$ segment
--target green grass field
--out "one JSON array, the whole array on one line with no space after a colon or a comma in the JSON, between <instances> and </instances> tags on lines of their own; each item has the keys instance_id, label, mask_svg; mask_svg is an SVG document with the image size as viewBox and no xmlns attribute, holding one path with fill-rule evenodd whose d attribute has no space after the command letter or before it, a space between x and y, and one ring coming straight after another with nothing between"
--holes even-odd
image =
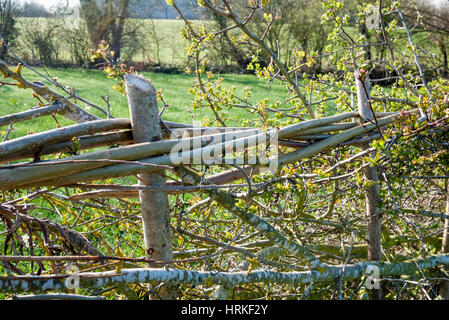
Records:
<instances>
[{"instance_id":1,"label":"green grass field","mask_svg":"<svg viewBox=\"0 0 449 320\"><path fill-rule=\"evenodd\" d=\"M115 81L107 78L105 73L101 71L78 69L59 69L49 68L48 71L51 77L57 77L59 82L67 86L75 87L78 95L104 108L106 105L101 96L110 95L111 112L114 117L129 117L128 107L126 97L111 89ZM162 88L164 100L171 106L164 112L163 119L167 120L187 123L200 122L207 116L213 120L213 115L209 108L192 110L193 95L188 92L193 83L194 75L183 74L143 73L147 78L151 79L156 89ZM271 88L264 82L251 75L227 75L219 75L224 78L224 86L228 88L236 86L238 95L243 96L244 87L251 87L253 94L251 98L251 103L268 97L271 103L285 98L285 91L279 83L275 83ZM2 86L0 90L0 116L11 114L27 110L37 105L37 100L32 97L32 91L10 86ZM38 132L54 128L56 124L51 116L28 120L14 125L15 130L10 134L9 138L15 138L31 132ZM233 107L232 111L225 111L231 125L237 125L246 119L251 119L252 115L246 110ZM28 70L23 70L23 74L26 79L34 81L42 81L41 77ZM56 116L61 125L68 125L72 123L61 116ZM89 111L98 115L102 115L92 107ZM6 131L8 127L1 127L0 131ZM39 68L40 73L45 71Z\"/></svg>"},{"instance_id":2,"label":"green grass field","mask_svg":"<svg viewBox=\"0 0 449 320\"><path fill-rule=\"evenodd\" d=\"M189 45L189 41L183 38L180 31L185 25L182 20L146 19L129 19L126 26L125 35L128 31L138 29L138 36L134 38L124 37L122 52L122 57L129 61L147 63L159 63L165 66L173 66L184 68L187 62L187 56L185 48ZM38 61L36 42L38 38L49 39L50 35L52 40L45 44L53 48L53 52L57 54L53 57L55 65L62 65L69 63L73 63L70 43L76 40L67 31L67 20L56 18L19 18L17 26L19 36L11 45L21 57ZM420 29L413 30L413 40L423 64L441 59L441 53L436 43L437 36L429 37L429 34ZM413 65L414 62L407 35L400 27L389 35L397 53L396 59L402 64ZM205 20L192 20L192 24L196 29L203 25L209 31L214 29L214 22ZM75 31L83 39L88 40L88 32L82 23ZM354 38L359 36L358 27L348 26L344 30ZM279 34L284 47L290 42L289 34L284 31ZM371 50L373 55L381 55L382 48L374 45ZM370 30L370 41L376 43L374 32ZM327 60L323 59L323 68L330 67ZM291 48L300 47L300 43L293 43ZM211 53L210 49L205 48L204 53ZM239 35L238 31L234 30L230 32ZM283 52L284 58L288 57L287 53ZM335 56L339 54L338 47ZM255 30L254 25L250 28ZM83 44L89 46L88 42ZM313 38L314 34L309 36Z\"/></svg>"},{"instance_id":3,"label":"green grass field","mask_svg":"<svg viewBox=\"0 0 449 320\"><path fill-rule=\"evenodd\" d=\"M183 68L187 61L187 57L185 49L190 43L181 35L180 31L184 26L184 22L180 20L142 19L128 19L126 27L125 34L130 30L139 28L138 37L134 39L125 36L123 42L122 57L128 60L143 62L160 63L165 65L176 66ZM54 55L55 62L64 63L73 63L71 52L70 42L76 41L80 43L86 41L86 45L90 45L87 40L89 36L85 27L81 24L76 31L84 40L82 41L71 34L67 32L67 20L55 18L51 19L43 18L19 18L17 24L19 37L11 44L14 50L23 58L29 58L40 60L36 56L36 39L47 39L47 35L51 35L51 40L46 41L46 45L53 48L53 52L57 54L57 59ZM195 20L192 25L197 26L211 24L207 21Z\"/></svg>"},{"instance_id":4,"label":"green grass field","mask_svg":"<svg viewBox=\"0 0 449 320\"><path fill-rule=\"evenodd\" d=\"M141 25L145 40L141 50L135 53L134 61L158 61L168 65L185 66L186 58L185 48L189 43L182 37L179 31L184 25L181 20L143 20L131 19L130 24ZM108 79L104 72L84 69L69 69L47 68L51 77L57 77L63 85L75 87L78 95L104 108L105 104L101 97L106 95L110 96L111 112L114 117L129 117L126 98L113 90L114 80ZM167 120L187 123L200 122L208 117L214 119L212 112L208 108L192 110L193 95L189 93L189 88L193 85L194 75L182 74L169 74L144 72L145 76L152 80L156 89L162 88L164 99L171 107L165 111L163 118ZM264 82L251 75L240 75L226 74L220 76L224 78L224 86L228 88L236 85L237 95L243 96L244 87L251 87L253 94L250 101L255 102L267 98L272 103L278 100L283 101L285 97L285 89L276 81L271 88ZM0 90L0 116L24 111L36 106L38 102L33 98L31 90L23 90L10 86L2 86ZM55 128L55 122L52 117L45 117L16 124L9 138L15 138L31 132L36 132ZM246 110L234 108L225 112L228 119L227 123L237 126L245 121L256 118ZM38 26L43 26L41 32L50 25L59 23L57 19L40 19L20 18L19 23L19 29L23 31L31 22L36 23L36 28L30 30L37 30ZM63 36L55 44L59 51L59 59L70 61L70 55ZM14 48L19 49L18 55L23 57L21 50L26 50L24 43L26 36L21 32ZM25 69L22 74L28 79L42 81L41 77ZM72 123L60 116L56 116L61 125L68 125ZM423 34L418 33L415 39L417 44L422 46ZM210 21L193 21L194 25L206 24ZM402 36L400 42L405 46L408 40ZM400 60L408 60L404 55L399 55ZM356 33L355 29L349 28L350 33ZM96 110L92 108L91 112L100 115ZM2 127L0 133L8 128ZM398 31L398 37L404 32ZM155 43L155 34L159 44ZM46 71L40 68L41 73ZM432 47L428 50L436 49Z\"/></svg>"}]
</instances>

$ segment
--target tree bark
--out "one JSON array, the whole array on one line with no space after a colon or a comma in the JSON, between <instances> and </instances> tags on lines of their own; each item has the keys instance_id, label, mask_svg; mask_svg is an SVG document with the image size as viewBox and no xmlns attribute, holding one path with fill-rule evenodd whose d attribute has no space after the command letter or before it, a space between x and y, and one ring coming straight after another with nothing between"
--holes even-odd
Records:
<instances>
[{"instance_id":1,"label":"tree bark","mask_svg":"<svg viewBox=\"0 0 449 320\"><path fill-rule=\"evenodd\" d=\"M442 64L443 66L447 71L448 67L448 56L447 52L446 45L443 41L440 41L439 45L442 56Z\"/></svg>"},{"instance_id":2,"label":"tree bark","mask_svg":"<svg viewBox=\"0 0 449 320\"><path fill-rule=\"evenodd\" d=\"M64 114L65 117L78 123L82 123L88 121L100 120L100 118L94 115L89 113L74 103L69 99L55 91L50 89L46 85L41 85L37 83L29 81L23 78L20 72L11 71L4 61L0 61L0 74L5 78L10 78L14 80L24 88L31 89L37 94L47 100L53 99L54 101L58 101L66 105L68 109Z\"/></svg>"},{"instance_id":3,"label":"tree bark","mask_svg":"<svg viewBox=\"0 0 449 320\"><path fill-rule=\"evenodd\" d=\"M118 177L133 175L146 172L148 173L157 170L153 165L167 165L171 166L176 165L170 160L170 154L156 157L140 159L138 164L124 164L112 165L65 176L40 182L34 182L30 184L20 185L21 188L36 186L58 186L71 184L80 182L100 180ZM366 124L363 126L358 126L342 132L331 137L298 150L287 153L273 159L279 167L314 155L325 150L344 143L349 140L358 136L376 129L376 124ZM241 171L237 169L233 170L218 174L211 181L216 184L223 184L245 178ZM215 146L208 145L204 148L183 152L181 156L182 160L190 163L188 159L192 159L205 153L210 152ZM379 119L377 125L380 127L386 126L394 121L396 114L385 118ZM253 174L258 174L260 167L255 165ZM294 134L289 129L284 134ZM279 138L283 137L282 131L279 131ZM231 144L236 145L237 141L236 139ZM410 112L417 112L417 109ZM249 166L246 170L249 172ZM247 140L249 138L242 138Z\"/></svg>"},{"instance_id":4,"label":"tree bark","mask_svg":"<svg viewBox=\"0 0 449 320\"><path fill-rule=\"evenodd\" d=\"M442 251L444 253L448 253L449 251L449 219L445 219L444 230L443 234ZM439 295L440 293L440 298L444 300L449 300L449 281L446 280L441 282L440 290ZM446 202L446 214L449 214L449 187L447 181L446 182L447 197Z\"/></svg>"},{"instance_id":5,"label":"tree bark","mask_svg":"<svg viewBox=\"0 0 449 320\"><path fill-rule=\"evenodd\" d=\"M122 38L127 14L130 0L123 0L120 4L120 10L117 23L113 24L111 34L112 32L111 50L114 51L113 60L116 61L121 57Z\"/></svg>"},{"instance_id":6,"label":"tree bark","mask_svg":"<svg viewBox=\"0 0 449 320\"><path fill-rule=\"evenodd\" d=\"M0 117L0 126L5 126L14 123L48 115L55 114L63 114L68 112L68 108L65 104L57 103L44 107L42 107L24 111L19 113L11 114Z\"/></svg>"},{"instance_id":7,"label":"tree bark","mask_svg":"<svg viewBox=\"0 0 449 320\"><path fill-rule=\"evenodd\" d=\"M103 5L99 5L97 1L91 0L80 0L82 14L86 21L89 34L90 41L93 48L97 48L101 41L104 40L110 42L111 50L114 51L113 60L116 61L120 56L121 52L123 31L127 16L130 0L122 0L118 1L112 0L107 0Z\"/></svg>"},{"instance_id":8,"label":"tree bark","mask_svg":"<svg viewBox=\"0 0 449 320\"><path fill-rule=\"evenodd\" d=\"M365 55L365 59L367 60L371 60L372 59L371 48L369 45L370 41L370 37L366 23L361 23L359 29L361 35L365 37L366 41L364 48Z\"/></svg>"},{"instance_id":9,"label":"tree bark","mask_svg":"<svg viewBox=\"0 0 449 320\"><path fill-rule=\"evenodd\" d=\"M55 129L25 136L4 142L0 144L0 159L4 159L10 156L28 151L31 149L38 149L48 144L52 144L66 141L72 139L72 138L89 134L91 135L96 133L129 128L129 119L113 119L109 120L97 120Z\"/></svg>"},{"instance_id":10,"label":"tree bark","mask_svg":"<svg viewBox=\"0 0 449 320\"><path fill-rule=\"evenodd\" d=\"M173 257L168 198L166 192L162 191L140 191L139 194L141 205L146 256L149 259L172 261ZM150 82L143 78L133 75L125 76L126 89L130 111L131 122L134 140L137 143L156 141L161 140L161 131L159 114L157 102L156 91ZM138 175L139 181L139 185L150 186L165 186L166 182L163 170L152 173L145 173ZM169 286L163 285L157 294L150 295L150 299L176 299L175 290Z\"/></svg>"},{"instance_id":11,"label":"tree bark","mask_svg":"<svg viewBox=\"0 0 449 320\"><path fill-rule=\"evenodd\" d=\"M377 205L379 189L378 188L378 179L377 168L374 166L370 166L363 169L366 181L368 185L365 192L366 214L368 220L367 233L368 256L367 257L369 261L380 261L382 256L381 247L381 216ZM357 90L358 108L361 124L375 121L375 117L372 109L370 105L370 88L368 74L362 74L357 69L355 72L355 81ZM382 288L378 289L374 289L369 292L370 299L375 300L379 300L383 298ZM361 148L365 150L369 148L369 145L365 145Z\"/></svg>"},{"instance_id":12,"label":"tree bark","mask_svg":"<svg viewBox=\"0 0 449 320\"><path fill-rule=\"evenodd\" d=\"M158 268L144 269L140 268L134 269L123 269L118 273L114 271L79 273L80 287L85 288L102 288L126 284L133 284L148 283L153 281L171 283L175 285L182 283L187 283L201 285L220 285L225 284L231 286L253 283L273 283L291 285L298 285L302 284L334 282L338 277L343 281L362 278L367 267L371 265L377 266L382 274L392 277L411 273L444 265L449 265L449 255L437 255L419 259L395 263L361 262L353 264L325 266L324 270L283 272L268 270L258 270L234 272L198 271ZM68 278L70 274L43 275L21 276L12 277L8 276L0 277L0 292L25 292L68 291L64 280Z\"/></svg>"}]
</instances>

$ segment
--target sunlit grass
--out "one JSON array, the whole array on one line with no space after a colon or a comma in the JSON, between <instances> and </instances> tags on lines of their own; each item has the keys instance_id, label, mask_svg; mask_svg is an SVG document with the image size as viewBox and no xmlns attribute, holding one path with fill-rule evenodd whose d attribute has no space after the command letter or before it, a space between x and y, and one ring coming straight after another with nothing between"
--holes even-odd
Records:
<instances>
[{"instance_id":1,"label":"sunlit grass","mask_svg":"<svg viewBox=\"0 0 449 320\"><path fill-rule=\"evenodd\" d=\"M101 97L109 96L112 115L117 118L122 117L129 117L129 111L126 97L113 90L114 80L108 79L103 71L79 69L62 69L51 68L46 69L51 77L56 77L61 84L76 88L76 94L106 109L106 104ZM194 76L187 74L169 74L144 72L145 76L152 81L157 90L161 88L165 102L171 106L163 114L164 120L188 123L200 122L206 117L214 119L213 114L209 108L205 108L193 110L191 105L194 97L188 90L193 84ZM235 85L237 95L243 96L244 88L250 87L253 93L250 100L254 103L263 99L268 98L270 102L281 101L285 99L285 90L280 83L275 83L271 86L251 75L241 75L228 74L222 75L224 87L230 88ZM27 110L37 105L37 100L33 98L31 90L26 90L11 86L2 86L0 90L0 116L11 114ZM55 128L56 124L52 116L48 116L14 124L15 129L9 137L13 138L21 136L31 132L39 132ZM230 124L238 126L242 121L255 117L247 109L234 108L223 112L227 115ZM28 70L23 70L23 76L30 81L44 81L40 76ZM56 118L62 127L73 123L61 116L57 115ZM88 111L103 117L97 110L87 107ZM84 108L84 103L78 102ZM3 126L2 131L8 129ZM42 69L38 71L45 73Z\"/></svg>"}]
</instances>

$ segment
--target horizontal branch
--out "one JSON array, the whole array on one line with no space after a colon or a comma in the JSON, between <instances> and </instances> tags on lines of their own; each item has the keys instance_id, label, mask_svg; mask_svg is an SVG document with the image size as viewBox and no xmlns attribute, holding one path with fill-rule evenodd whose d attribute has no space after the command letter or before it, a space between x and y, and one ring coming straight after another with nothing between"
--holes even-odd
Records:
<instances>
[{"instance_id":1,"label":"horizontal branch","mask_svg":"<svg viewBox=\"0 0 449 320\"><path fill-rule=\"evenodd\" d=\"M13 206L0 204L0 217L4 217L10 219L19 219L33 228L44 232L44 237L48 237L47 233L48 231L67 241L68 244L76 249L80 252L84 251L90 254L99 256L103 255L100 251L91 244L88 239L81 234L73 230L67 228L57 223L47 219L39 219L31 215L21 213Z\"/></svg>"},{"instance_id":2,"label":"horizontal branch","mask_svg":"<svg viewBox=\"0 0 449 320\"><path fill-rule=\"evenodd\" d=\"M0 151L1 159L12 155L21 153L31 149L38 149L48 144L52 144L72 139L74 137L101 132L123 129L128 129L130 126L130 119L112 119L110 120L97 120L51 130L44 132L28 135L15 139L0 143Z\"/></svg>"},{"instance_id":3,"label":"horizontal branch","mask_svg":"<svg viewBox=\"0 0 449 320\"><path fill-rule=\"evenodd\" d=\"M364 125L359 125L356 127L342 132L304 148L280 156L276 159L269 160L271 161L276 161L279 167L291 163L293 163L302 159L307 158L332 147L339 146L347 144L350 140L377 128L376 124L366 124ZM231 183L234 181L239 180L244 178L244 174L238 169L234 169L223 172L207 177L210 182L216 184L222 184ZM398 115L397 113L394 115L379 119L377 125L380 127L385 126L392 123ZM245 170L248 175L252 171L253 175L259 174L261 170L260 166L246 167ZM355 143L359 143L363 141L373 139L369 137L368 138L356 139L350 142ZM410 113L418 112L418 110L414 108Z\"/></svg>"},{"instance_id":4,"label":"horizontal branch","mask_svg":"<svg viewBox=\"0 0 449 320\"><path fill-rule=\"evenodd\" d=\"M202 161L206 158L212 160L212 164L223 164L223 152L233 150L237 147L246 147L252 143L267 143L274 138L281 139L297 135L301 136L301 132L322 125L326 126L336 121L340 121L359 114L351 112L336 116L306 121L276 130L271 130L265 133L255 134L250 130L239 131L223 134L179 140L160 141L153 143L134 145L90 153L66 159L5 167L1 168L0 189L9 189L36 186L55 186L132 175L143 172L150 172L156 170L156 166L174 166L190 163L200 164L198 160ZM379 119L378 123L362 125L352 128L309 145L299 150L270 159L270 165L282 166L308 157L344 143L358 143L358 137L376 128L391 124L397 115ZM127 164L111 165L113 160L125 160L129 161L140 160L135 164ZM172 152L175 146L181 147L182 152L177 154ZM259 167L255 166L254 174L259 173ZM222 161L219 163L215 162L219 157ZM39 170L35 170L35 166L39 166ZM192 149L196 144L197 149ZM190 148L190 151L183 151ZM162 155L168 153L171 155Z\"/></svg>"},{"instance_id":5,"label":"horizontal branch","mask_svg":"<svg viewBox=\"0 0 449 320\"><path fill-rule=\"evenodd\" d=\"M71 200L78 200L99 199L106 199L110 198L117 199L135 199L139 198L139 190L118 190L104 189L102 190L98 190L86 192L81 193L73 195L68 198ZM171 192L166 192L169 193Z\"/></svg>"},{"instance_id":6,"label":"horizontal branch","mask_svg":"<svg viewBox=\"0 0 449 320\"><path fill-rule=\"evenodd\" d=\"M77 146L77 151L96 148L105 146L124 145L134 144L132 133L129 129L125 131L101 133L93 135L83 136L78 137ZM25 152L0 159L0 163L10 162L15 160L39 158L46 155L61 153L74 153L74 144L72 140L46 145L38 149L25 150Z\"/></svg>"},{"instance_id":7,"label":"horizontal branch","mask_svg":"<svg viewBox=\"0 0 449 320\"><path fill-rule=\"evenodd\" d=\"M172 263L174 261L158 261L150 259L142 258L116 257L117 256L0 256L0 262L17 262L21 261L28 262L58 262L89 261L97 261L101 262L106 261L113 261L132 262L136 263L138 262L158 264L165 265Z\"/></svg>"},{"instance_id":8,"label":"horizontal branch","mask_svg":"<svg viewBox=\"0 0 449 320\"><path fill-rule=\"evenodd\" d=\"M40 107L29 110L22 112L4 116L0 117L0 126L5 126L10 124L35 118L53 114L63 114L69 110L67 106L61 103L57 103L44 107Z\"/></svg>"},{"instance_id":9,"label":"horizontal branch","mask_svg":"<svg viewBox=\"0 0 449 320\"><path fill-rule=\"evenodd\" d=\"M428 216L436 218L449 219L449 215L440 213L436 213L423 210L408 208L401 208L400 210L405 213L419 214L421 215Z\"/></svg>"},{"instance_id":10,"label":"horizontal branch","mask_svg":"<svg viewBox=\"0 0 449 320\"><path fill-rule=\"evenodd\" d=\"M319 134L332 132L346 130L357 126L359 124L355 122L350 122L348 123L337 123L330 125L325 125L309 129L303 130L305 131L300 134L305 135Z\"/></svg>"},{"instance_id":11,"label":"horizontal branch","mask_svg":"<svg viewBox=\"0 0 449 320\"><path fill-rule=\"evenodd\" d=\"M0 189L11 189L55 178L67 176L86 171L107 166L118 160L127 161L139 160L140 167L149 165L152 170L158 165L172 165L171 156L167 156L159 157L155 162L153 157L171 152L175 146L181 146L185 149L196 149L207 146L213 146L217 144L224 146L232 141L239 141L239 138L250 136L254 133L250 131L246 130L228 133L177 140L160 141L143 143L137 144L105 150L97 151L59 160L26 164L22 164L0 167ZM141 160L139 159L150 159L152 162ZM190 152L184 152L183 155L190 155ZM160 159L159 163L154 163ZM74 183L66 181L65 183ZM39 166L39 170L35 169Z\"/></svg>"},{"instance_id":12,"label":"horizontal branch","mask_svg":"<svg viewBox=\"0 0 449 320\"><path fill-rule=\"evenodd\" d=\"M379 127L382 127L392 123L396 116L392 116L380 119L379 119L377 123L373 123L360 125L354 128L346 130L341 133L332 136L317 143L313 144L308 147L295 151L282 155L272 161L276 161L278 166L281 166L298 161L302 159L310 157L331 147L336 146L346 141L354 138L371 131Z\"/></svg>"},{"instance_id":13,"label":"horizontal branch","mask_svg":"<svg viewBox=\"0 0 449 320\"><path fill-rule=\"evenodd\" d=\"M78 294L70 294L50 293L46 293L48 294L30 295L16 295L12 296L12 300L106 300L106 297L98 296L85 296Z\"/></svg>"},{"instance_id":14,"label":"horizontal branch","mask_svg":"<svg viewBox=\"0 0 449 320\"><path fill-rule=\"evenodd\" d=\"M80 200L106 198L139 198L139 191L146 191L150 190L155 191L164 191L168 194L177 194L190 193L200 191L204 191L216 189L232 189L242 187L247 187L247 184L214 185L188 186L182 185L176 182L168 183L166 186L141 186L137 185L133 186L114 186L117 188L112 188L105 186L103 189L76 194L68 197L69 200ZM74 184L70 185L64 185L64 187L81 188L85 185L82 184ZM97 187L102 187L102 185L98 183Z\"/></svg>"},{"instance_id":15,"label":"horizontal branch","mask_svg":"<svg viewBox=\"0 0 449 320\"><path fill-rule=\"evenodd\" d=\"M303 133L307 130L318 127L325 126L352 118L358 118L359 114L356 112L348 112L341 114L337 115L318 119L314 119L301 122L300 123L285 127L280 129L278 134L279 138L292 138Z\"/></svg>"},{"instance_id":16,"label":"horizontal branch","mask_svg":"<svg viewBox=\"0 0 449 320\"><path fill-rule=\"evenodd\" d=\"M156 170L144 164L163 165L176 166L176 165L189 163L194 159L204 159L203 154L207 158L214 154L214 158L223 156L215 153L219 150L229 150L239 146L247 147L250 140L254 142L266 141L269 136L277 136L278 140L299 135L304 131L318 126L327 125L353 117L357 117L358 113L354 112L350 112L340 115L301 122L278 130L271 130L265 133L250 135L251 130L245 130L241 132L232 132L231 136L239 134L242 138L237 137L233 141L228 141L215 145L208 144L208 146L198 149L183 152L177 157L178 163L173 163L172 156L168 155L150 158L144 158L139 160L139 164L128 164L109 166L85 171L50 180L48 175L45 176L49 179L41 182L30 182L29 184L21 185L10 182L9 186L21 187L49 185L55 186L87 181L92 181L110 178L133 175L144 172L151 172ZM60 175L67 173L64 169L64 173L58 170ZM9 179L19 179L15 173L14 177ZM160 142L161 144L170 142ZM40 173L32 173L40 175Z\"/></svg>"},{"instance_id":17,"label":"horizontal branch","mask_svg":"<svg viewBox=\"0 0 449 320\"><path fill-rule=\"evenodd\" d=\"M449 255L438 255L425 258L396 263L370 262L362 262L340 266L325 266L323 270L319 270L292 272L280 272L265 270L258 270L238 272L194 271L175 269L156 268L138 269L122 269L119 274L115 271L82 273L61 275L26 276L0 277L0 292L42 292L58 290L66 291L65 281L76 278L81 288L102 288L125 284L135 284L155 282L178 284L182 283L202 285L206 283L210 285L226 285L231 286L255 283L273 283L294 285L333 281L340 279L344 281L358 279L365 276L368 267L376 266L379 270L380 277L387 277L408 275L419 271L449 264Z\"/></svg>"},{"instance_id":18,"label":"horizontal branch","mask_svg":"<svg viewBox=\"0 0 449 320\"><path fill-rule=\"evenodd\" d=\"M17 81L19 88L26 88L31 89L37 94L49 100L55 100L65 104L68 108L68 111L64 113L66 117L78 123L82 123L88 121L100 120L100 118L89 113L68 99L45 86L35 82L31 82L23 78L20 73L20 64L16 71L11 71L6 64L6 63L0 60L0 73L5 77L13 79Z\"/></svg>"},{"instance_id":19,"label":"horizontal branch","mask_svg":"<svg viewBox=\"0 0 449 320\"><path fill-rule=\"evenodd\" d=\"M14 300L106 300L106 297L100 296L89 296L70 294L64 294L48 293L50 294L32 295L15 295L11 298Z\"/></svg>"},{"instance_id":20,"label":"horizontal branch","mask_svg":"<svg viewBox=\"0 0 449 320\"><path fill-rule=\"evenodd\" d=\"M92 136L78 136L78 150L83 150L105 146L118 145L124 145L133 144L134 142L131 130L126 130L126 131L106 133L97 134ZM16 160L31 158L35 158L36 155L41 156L63 152L71 152L73 148L73 143L70 139L62 142L49 144L28 149L22 153L10 155L3 155L0 158L0 163L8 162ZM174 122L170 122L164 121L161 125L161 129L166 138L169 138L171 129L176 130L174 135L179 134L184 131L191 132L194 130L202 130L203 133L206 129L201 127L197 128L191 125ZM221 128L207 128L208 131L216 131Z\"/></svg>"}]
</instances>

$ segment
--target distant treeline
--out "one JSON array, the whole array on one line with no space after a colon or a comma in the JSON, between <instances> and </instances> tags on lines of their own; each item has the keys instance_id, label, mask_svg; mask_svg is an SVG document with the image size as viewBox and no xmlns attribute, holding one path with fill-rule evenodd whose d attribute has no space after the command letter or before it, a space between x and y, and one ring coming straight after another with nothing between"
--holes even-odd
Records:
<instances>
[{"instance_id":1,"label":"distant treeline","mask_svg":"<svg viewBox=\"0 0 449 320\"><path fill-rule=\"evenodd\" d=\"M189 43L179 32L183 24L176 9L168 5L165 0L80 0L79 19L71 18L75 10L61 0L60 4L48 10L35 0L29 0L21 5L15 0L0 0L0 15L0 34L24 60L31 64L38 65L92 68L98 66L98 61L92 61L90 49L97 49L100 43L105 42L109 44L116 61L120 56L125 63L135 65L136 69L181 70L193 68L196 60L186 54L185 49ZM344 33L340 31L329 37L334 28L321 22L324 11L321 1L301 0L272 0L261 10L252 13L247 0L232 0L232 6L240 17L253 17L246 25L255 34L263 38L265 43L287 67L302 61L300 73L319 74L336 71L340 66L334 62L341 59L344 51L331 43ZM256 66L269 66L271 57L264 51L255 51L252 40L241 36L232 22L199 6L197 0L176 0L176 4L186 19L195 20L193 24L197 32L207 32L217 40L206 44L201 57L207 69L224 72L253 73ZM425 76L431 78L437 73L449 78L449 3L438 9L423 0L419 0L416 7L403 7L406 22L412 26L413 39ZM392 53L380 44L378 30L370 27L366 20L367 13L359 13L359 0L345 0L340 19L347 19L344 35L352 39L361 39L363 44L355 47L368 62L373 77L379 79L390 79L391 69L375 67L377 61L381 61ZM405 72L415 72L415 62L406 32L399 27L403 24L396 14L384 14L384 25L396 29L394 43L404 50L394 56ZM0 49L0 59L7 60L6 49ZM384 5L392 4L392 0L385 0ZM275 13L274 17L267 13Z\"/></svg>"},{"instance_id":2,"label":"distant treeline","mask_svg":"<svg viewBox=\"0 0 449 320\"><path fill-rule=\"evenodd\" d=\"M145 1L141 0L132 0L130 7L130 11L129 13L131 17L140 18L147 19L145 18L158 19L176 19L179 15L175 8L168 5L165 0L149 0ZM182 1L177 1L177 5L181 10L186 18L190 20L194 20L203 19L207 18L206 13L207 13L203 8L199 7L196 0L180 0Z\"/></svg>"},{"instance_id":3,"label":"distant treeline","mask_svg":"<svg viewBox=\"0 0 449 320\"><path fill-rule=\"evenodd\" d=\"M129 17L143 19L176 19L179 15L176 9L168 5L165 0L131 0L128 13ZM54 16L64 11L68 8L68 4L66 1L62 0L55 6L48 9L43 5L35 0L28 0L21 4L20 8L19 16L31 18L46 18ZM182 11L185 17L190 20L207 19L206 11L200 7L198 5L196 0L178 0L177 5ZM99 3L106 2L103 0L95 0Z\"/></svg>"}]
</instances>

